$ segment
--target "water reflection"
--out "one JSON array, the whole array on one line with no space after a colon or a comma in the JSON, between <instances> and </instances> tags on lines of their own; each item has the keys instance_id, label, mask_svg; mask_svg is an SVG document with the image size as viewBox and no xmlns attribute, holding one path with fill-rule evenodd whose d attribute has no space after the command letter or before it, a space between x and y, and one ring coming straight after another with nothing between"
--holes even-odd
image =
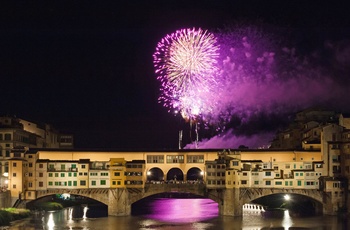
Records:
<instances>
[{"instance_id":1,"label":"water reflection","mask_svg":"<svg viewBox=\"0 0 350 230\"><path fill-rule=\"evenodd\" d=\"M284 214L282 222L282 228L283 226L285 230L288 230L293 224L292 218L291 218L288 210L286 210L285 209Z\"/></svg>"},{"instance_id":2,"label":"water reflection","mask_svg":"<svg viewBox=\"0 0 350 230\"><path fill-rule=\"evenodd\" d=\"M144 216L147 218L154 219L160 221L166 222L181 223L188 223L201 221L213 218L218 216L218 204L210 199L178 199L164 198L154 199L150 206L150 214Z\"/></svg>"},{"instance_id":3,"label":"water reflection","mask_svg":"<svg viewBox=\"0 0 350 230\"><path fill-rule=\"evenodd\" d=\"M51 213L50 212L49 217L47 223L48 228L49 230L53 230L53 229L55 225L53 217L53 214Z\"/></svg>"},{"instance_id":4,"label":"water reflection","mask_svg":"<svg viewBox=\"0 0 350 230\"><path fill-rule=\"evenodd\" d=\"M106 216L99 218L102 212L107 212L106 207L102 209L98 207L77 206L53 212L42 212L35 215L32 219L16 223L8 229L13 230L35 230L39 229L50 230L66 229L71 230L94 230L99 229L110 230L114 229L133 230L137 229L146 230L154 229L157 230L173 230L177 229L186 230L214 230L218 229L227 230L237 229L250 230L277 229L320 229L329 230L348 229L350 218L341 218L334 216L317 216L305 218L290 216L288 211L283 213L285 215L278 218L272 217L264 217L260 214L251 214L238 217L226 216L219 216L218 211L218 204L211 200L205 199L154 199L146 205L142 204L138 209L144 211L142 215L134 216Z\"/></svg>"}]
</instances>

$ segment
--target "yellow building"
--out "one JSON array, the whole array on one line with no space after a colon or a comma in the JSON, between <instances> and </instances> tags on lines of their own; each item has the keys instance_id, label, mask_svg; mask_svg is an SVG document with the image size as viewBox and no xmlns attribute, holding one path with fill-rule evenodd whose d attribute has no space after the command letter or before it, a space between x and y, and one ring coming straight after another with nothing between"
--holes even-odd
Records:
<instances>
[{"instance_id":1,"label":"yellow building","mask_svg":"<svg viewBox=\"0 0 350 230\"><path fill-rule=\"evenodd\" d=\"M113 188L125 188L125 183L126 177L125 173L126 169L126 160L123 158L112 158L111 157L109 166L110 174L110 178L111 182L110 187Z\"/></svg>"}]
</instances>

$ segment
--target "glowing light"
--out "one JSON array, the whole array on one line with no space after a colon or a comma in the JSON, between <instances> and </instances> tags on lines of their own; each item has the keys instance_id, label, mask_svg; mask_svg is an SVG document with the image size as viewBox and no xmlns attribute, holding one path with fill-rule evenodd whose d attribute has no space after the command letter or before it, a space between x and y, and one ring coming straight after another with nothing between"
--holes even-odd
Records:
<instances>
[{"instance_id":1,"label":"glowing light","mask_svg":"<svg viewBox=\"0 0 350 230\"><path fill-rule=\"evenodd\" d=\"M83 209L83 218L85 221L86 217L86 216L88 208L86 205Z\"/></svg>"},{"instance_id":2,"label":"glowing light","mask_svg":"<svg viewBox=\"0 0 350 230\"><path fill-rule=\"evenodd\" d=\"M54 222L53 215L54 214L50 213L49 218L47 224L47 225L50 230L53 229L54 229L55 223Z\"/></svg>"},{"instance_id":3,"label":"glowing light","mask_svg":"<svg viewBox=\"0 0 350 230\"><path fill-rule=\"evenodd\" d=\"M290 200L290 195L286 194L285 196L284 194L284 198L286 201Z\"/></svg>"},{"instance_id":4,"label":"glowing light","mask_svg":"<svg viewBox=\"0 0 350 230\"><path fill-rule=\"evenodd\" d=\"M216 78L218 74L218 69L216 66L219 55L219 47L214 35L201 29L183 29L166 36L158 43L154 56L154 65L158 80L161 82L161 95L158 100L176 114L179 110L184 118L191 118L205 112L209 112L212 107L210 105L211 101L206 100L206 94L212 93L212 89L216 82Z\"/></svg>"},{"instance_id":5,"label":"glowing light","mask_svg":"<svg viewBox=\"0 0 350 230\"><path fill-rule=\"evenodd\" d=\"M68 212L69 210L69 220L71 221L73 218L73 208L69 208Z\"/></svg>"}]
</instances>

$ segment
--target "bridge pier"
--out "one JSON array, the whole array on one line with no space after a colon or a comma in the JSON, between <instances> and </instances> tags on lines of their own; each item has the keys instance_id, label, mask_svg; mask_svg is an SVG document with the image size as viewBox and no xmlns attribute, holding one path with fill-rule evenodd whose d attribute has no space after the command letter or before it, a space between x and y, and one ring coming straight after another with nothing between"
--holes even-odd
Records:
<instances>
[{"instance_id":1,"label":"bridge pier","mask_svg":"<svg viewBox=\"0 0 350 230\"><path fill-rule=\"evenodd\" d=\"M223 190L223 198L221 202L219 202L219 211L220 215L229 216L241 216L242 214L243 199L240 199L240 190L238 189L227 189Z\"/></svg>"},{"instance_id":2,"label":"bridge pier","mask_svg":"<svg viewBox=\"0 0 350 230\"><path fill-rule=\"evenodd\" d=\"M131 205L129 201L129 199L128 190L124 188L120 188L116 189L110 189L108 195L108 215L115 216L129 216L131 213Z\"/></svg>"}]
</instances>

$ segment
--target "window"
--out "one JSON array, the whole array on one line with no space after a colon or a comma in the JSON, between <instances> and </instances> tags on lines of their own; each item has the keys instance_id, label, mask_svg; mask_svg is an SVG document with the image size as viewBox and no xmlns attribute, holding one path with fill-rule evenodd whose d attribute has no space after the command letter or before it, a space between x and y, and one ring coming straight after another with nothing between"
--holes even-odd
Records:
<instances>
[{"instance_id":1,"label":"window","mask_svg":"<svg viewBox=\"0 0 350 230\"><path fill-rule=\"evenodd\" d=\"M282 181L277 181L276 180L275 185L282 185Z\"/></svg>"},{"instance_id":2,"label":"window","mask_svg":"<svg viewBox=\"0 0 350 230\"><path fill-rule=\"evenodd\" d=\"M271 185L271 181L265 181L265 185Z\"/></svg>"},{"instance_id":3,"label":"window","mask_svg":"<svg viewBox=\"0 0 350 230\"><path fill-rule=\"evenodd\" d=\"M16 173L13 173L13 177L16 177Z\"/></svg>"},{"instance_id":4,"label":"window","mask_svg":"<svg viewBox=\"0 0 350 230\"><path fill-rule=\"evenodd\" d=\"M86 185L86 181L85 180L81 180L80 183L81 186L85 186Z\"/></svg>"},{"instance_id":5,"label":"window","mask_svg":"<svg viewBox=\"0 0 350 230\"><path fill-rule=\"evenodd\" d=\"M167 163L184 163L184 156L182 155L168 155L167 158Z\"/></svg>"},{"instance_id":6,"label":"window","mask_svg":"<svg viewBox=\"0 0 350 230\"><path fill-rule=\"evenodd\" d=\"M120 176L120 172L114 172L114 176Z\"/></svg>"},{"instance_id":7,"label":"window","mask_svg":"<svg viewBox=\"0 0 350 230\"><path fill-rule=\"evenodd\" d=\"M5 135L5 140L11 140L11 134L5 134L4 137Z\"/></svg>"},{"instance_id":8,"label":"window","mask_svg":"<svg viewBox=\"0 0 350 230\"><path fill-rule=\"evenodd\" d=\"M43 177L43 173L39 173L39 177Z\"/></svg>"},{"instance_id":9,"label":"window","mask_svg":"<svg viewBox=\"0 0 350 230\"><path fill-rule=\"evenodd\" d=\"M48 183L49 186L52 186L54 184L52 183L54 182L50 181Z\"/></svg>"},{"instance_id":10,"label":"window","mask_svg":"<svg viewBox=\"0 0 350 230\"><path fill-rule=\"evenodd\" d=\"M15 162L13 162L13 167L16 167L17 165L17 163Z\"/></svg>"},{"instance_id":11,"label":"window","mask_svg":"<svg viewBox=\"0 0 350 230\"><path fill-rule=\"evenodd\" d=\"M29 163L28 166L29 167L33 167L33 163Z\"/></svg>"},{"instance_id":12,"label":"window","mask_svg":"<svg viewBox=\"0 0 350 230\"><path fill-rule=\"evenodd\" d=\"M39 183L39 187L43 187L43 182L41 180Z\"/></svg>"},{"instance_id":13,"label":"window","mask_svg":"<svg viewBox=\"0 0 350 230\"><path fill-rule=\"evenodd\" d=\"M48 176L51 177L53 176L53 173L49 173Z\"/></svg>"},{"instance_id":14,"label":"window","mask_svg":"<svg viewBox=\"0 0 350 230\"><path fill-rule=\"evenodd\" d=\"M84 165L81 165L81 168L84 169L86 168L86 165L82 164Z\"/></svg>"},{"instance_id":15,"label":"window","mask_svg":"<svg viewBox=\"0 0 350 230\"><path fill-rule=\"evenodd\" d=\"M202 155L194 155L196 156L189 155L191 156L187 156L187 163L204 163L204 156Z\"/></svg>"},{"instance_id":16,"label":"window","mask_svg":"<svg viewBox=\"0 0 350 230\"><path fill-rule=\"evenodd\" d=\"M96 181L93 181L91 182L92 186L96 186Z\"/></svg>"},{"instance_id":17,"label":"window","mask_svg":"<svg viewBox=\"0 0 350 230\"><path fill-rule=\"evenodd\" d=\"M232 166L238 166L239 164L239 162L237 161L232 161Z\"/></svg>"},{"instance_id":18,"label":"window","mask_svg":"<svg viewBox=\"0 0 350 230\"><path fill-rule=\"evenodd\" d=\"M43 168L43 164L39 164L39 168Z\"/></svg>"},{"instance_id":19,"label":"window","mask_svg":"<svg viewBox=\"0 0 350 230\"><path fill-rule=\"evenodd\" d=\"M65 173L61 173L60 175L61 177L65 177Z\"/></svg>"},{"instance_id":20,"label":"window","mask_svg":"<svg viewBox=\"0 0 350 230\"><path fill-rule=\"evenodd\" d=\"M28 185L29 188L32 188L33 187L33 183L31 182L29 182Z\"/></svg>"},{"instance_id":21,"label":"window","mask_svg":"<svg viewBox=\"0 0 350 230\"><path fill-rule=\"evenodd\" d=\"M100 185L106 185L106 180L101 180L100 183Z\"/></svg>"},{"instance_id":22,"label":"window","mask_svg":"<svg viewBox=\"0 0 350 230\"><path fill-rule=\"evenodd\" d=\"M271 172L265 172L265 176L271 176Z\"/></svg>"},{"instance_id":23,"label":"window","mask_svg":"<svg viewBox=\"0 0 350 230\"><path fill-rule=\"evenodd\" d=\"M147 158L147 163L164 163L164 156L162 155L148 155Z\"/></svg>"},{"instance_id":24,"label":"window","mask_svg":"<svg viewBox=\"0 0 350 230\"><path fill-rule=\"evenodd\" d=\"M259 181L254 181L255 186L256 185L259 185Z\"/></svg>"}]
</instances>

